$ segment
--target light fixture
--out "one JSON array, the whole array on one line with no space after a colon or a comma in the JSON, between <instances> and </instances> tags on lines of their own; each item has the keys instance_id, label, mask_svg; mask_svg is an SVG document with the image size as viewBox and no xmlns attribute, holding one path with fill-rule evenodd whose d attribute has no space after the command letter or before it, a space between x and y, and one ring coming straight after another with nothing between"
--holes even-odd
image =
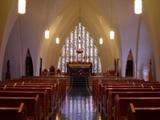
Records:
<instances>
[{"instance_id":1,"label":"light fixture","mask_svg":"<svg viewBox=\"0 0 160 120\"><path fill-rule=\"evenodd\" d=\"M111 23L111 30L110 28L109 34L109 38L110 40L114 40L115 38L115 32L112 28L113 28L113 21L112 17L114 16L111 16L115 14L113 13L112 12L112 0L110 0L110 7L111 5L110 10L110 17L111 21L110 19Z\"/></svg>"},{"instance_id":2,"label":"light fixture","mask_svg":"<svg viewBox=\"0 0 160 120\"><path fill-rule=\"evenodd\" d=\"M46 5L46 10L47 8L46 13L46 20L47 24L46 27L47 25L46 29L47 28L44 32L44 37L45 39L49 39L50 37L50 31L48 26L49 26L48 22L49 24L49 9L50 11L49 4L50 6L49 0L48 1Z\"/></svg>"},{"instance_id":3,"label":"light fixture","mask_svg":"<svg viewBox=\"0 0 160 120\"><path fill-rule=\"evenodd\" d=\"M135 0L134 3L134 13L137 14L142 14L142 0Z\"/></svg>"},{"instance_id":4,"label":"light fixture","mask_svg":"<svg viewBox=\"0 0 160 120\"><path fill-rule=\"evenodd\" d=\"M45 39L49 39L50 37L50 32L48 28L46 31L45 29L44 37L45 35Z\"/></svg>"},{"instance_id":5,"label":"light fixture","mask_svg":"<svg viewBox=\"0 0 160 120\"><path fill-rule=\"evenodd\" d=\"M99 44L102 45L103 43L103 38L100 38L99 40Z\"/></svg>"},{"instance_id":6,"label":"light fixture","mask_svg":"<svg viewBox=\"0 0 160 120\"><path fill-rule=\"evenodd\" d=\"M21 14L25 14L26 12L26 0L18 0L18 13Z\"/></svg>"},{"instance_id":7,"label":"light fixture","mask_svg":"<svg viewBox=\"0 0 160 120\"><path fill-rule=\"evenodd\" d=\"M56 39L56 44L60 44L60 38L58 36Z\"/></svg>"},{"instance_id":8,"label":"light fixture","mask_svg":"<svg viewBox=\"0 0 160 120\"><path fill-rule=\"evenodd\" d=\"M110 30L109 35L110 40L114 40L115 38L115 32L112 30Z\"/></svg>"}]
</instances>

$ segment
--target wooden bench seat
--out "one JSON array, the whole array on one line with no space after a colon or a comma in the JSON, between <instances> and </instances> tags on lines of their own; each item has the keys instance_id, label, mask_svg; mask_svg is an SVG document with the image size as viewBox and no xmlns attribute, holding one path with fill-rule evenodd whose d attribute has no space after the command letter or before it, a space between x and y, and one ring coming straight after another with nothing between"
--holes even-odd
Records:
<instances>
[{"instance_id":1,"label":"wooden bench seat","mask_svg":"<svg viewBox=\"0 0 160 120\"><path fill-rule=\"evenodd\" d=\"M39 97L39 99L40 107L39 105L40 111L40 118L46 118L49 113L49 111L50 107L49 109L48 98L49 100L46 89L45 91L0 91L0 96L3 97L1 96L6 97L35 97L38 93Z\"/></svg>"},{"instance_id":2,"label":"wooden bench seat","mask_svg":"<svg viewBox=\"0 0 160 120\"><path fill-rule=\"evenodd\" d=\"M38 94L34 97L0 97L0 104L10 105L13 104L18 104L22 102L24 103L26 107L26 111L27 117L28 118L36 120L40 120L40 105L39 100L39 96Z\"/></svg>"},{"instance_id":3,"label":"wooden bench seat","mask_svg":"<svg viewBox=\"0 0 160 120\"><path fill-rule=\"evenodd\" d=\"M0 87L0 90L9 91L36 91L34 92L41 91L47 91L47 95L48 97L47 96L48 100L47 98L48 104L47 102L48 106L46 107L50 107L49 108L50 115L53 114L55 107L57 107L55 99L54 101L53 98L54 100L53 89L49 87L33 87L29 86L31 87L25 87L21 86L19 87Z\"/></svg>"},{"instance_id":4,"label":"wooden bench seat","mask_svg":"<svg viewBox=\"0 0 160 120\"><path fill-rule=\"evenodd\" d=\"M110 91L115 92L126 92L126 91L130 92L134 91L135 92L144 92L142 91L146 92L149 91L147 92L154 91L160 91L160 88L149 88L151 87L147 88L138 88L134 87L136 88L105 88L105 93L104 91L103 95L104 93L108 100L109 93Z\"/></svg>"},{"instance_id":5,"label":"wooden bench seat","mask_svg":"<svg viewBox=\"0 0 160 120\"><path fill-rule=\"evenodd\" d=\"M115 96L118 97L160 97L160 91L148 91L150 92L144 91L129 91L131 92L125 91L126 92L122 91L116 91L118 92L113 91L115 92L110 91L109 96L104 107L104 111L102 112L108 112L109 115L112 115L113 112L112 109L114 105Z\"/></svg>"},{"instance_id":6,"label":"wooden bench seat","mask_svg":"<svg viewBox=\"0 0 160 120\"><path fill-rule=\"evenodd\" d=\"M156 97L160 97L160 83L157 81L152 82L150 81L146 81L138 79L133 79L121 78L107 77L101 76L103 77L91 77L91 81L90 83L92 86L92 91L94 100L99 111L106 114L107 116L107 120L109 116L110 118L109 120L113 119L112 118L113 111L114 109L114 118L117 118L115 113L118 113L115 108L117 108L116 104L114 107L115 102L114 101L114 99L115 95L117 94L121 95L118 97L123 98L121 97L131 98L152 97L152 98ZM130 104L128 102L127 104L125 107L120 106L122 107L121 111L123 111L123 108L127 108L125 110L129 109L127 105ZM120 120L120 118L118 119L115 120ZM121 101L120 102L121 104ZM126 118L126 115L125 116Z\"/></svg>"},{"instance_id":7,"label":"wooden bench seat","mask_svg":"<svg viewBox=\"0 0 160 120\"><path fill-rule=\"evenodd\" d=\"M149 105L144 106L140 105L136 107L135 107L133 103L130 103L129 110L128 109L127 119L130 120L159 120L160 118L160 106L154 106L149 104Z\"/></svg>"},{"instance_id":8,"label":"wooden bench seat","mask_svg":"<svg viewBox=\"0 0 160 120\"><path fill-rule=\"evenodd\" d=\"M136 105L142 105L144 106L149 104L152 105L156 106L160 106L160 97L120 97L116 96L114 105L113 110L114 111L113 114L113 118L116 120L125 120L127 116L127 112L129 104L132 103Z\"/></svg>"},{"instance_id":9,"label":"wooden bench seat","mask_svg":"<svg viewBox=\"0 0 160 120\"><path fill-rule=\"evenodd\" d=\"M38 120L39 120L43 117L40 116L47 116L47 118L49 118L48 116L52 116L55 111L60 104L61 104L65 94L64 93L66 90L67 79L69 79L69 77L57 77L51 76L53 77L46 76L48 77L43 76L45 77L28 77L20 79L8 81L4 81L0 82L0 98L5 97L8 99L7 101L9 101L9 99L10 97L12 101L13 98L20 98L18 99L25 98L30 98L37 94L39 95L39 103L38 101L40 111L41 111L45 114L40 114Z\"/></svg>"},{"instance_id":10,"label":"wooden bench seat","mask_svg":"<svg viewBox=\"0 0 160 120\"><path fill-rule=\"evenodd\" d=\"M146 91L150 92L148 91L160 91L160 88L154 88L156 89L150 88L141 88L137 87L139 88L133 87L123 88L119 87L121 88L117 87L119 88L111 88L103 87L99 90L102 92L96 93L100 95L97 95L97 99L99 100L96 100L101 102L99 102L100 106L99 104L100 108L99 107L100 111L103 111L103 108L101 107L106 106L106 103L108 99L109 93L110 91L117 92L124 92L128 91L132 92L132 91L136 92L137 90L137 92L141 91L141 92Z\"/></svg>"},{"instance_id":11,"label":"wooden bench seat","mask_svg":"<svg viewBox=\"0 0 160 120\"><path fill-rule=\"evenodd\" d=\"M0 105L0 119L5 120L27 120L26 112L26 108L24 104L25 103L13 104L15 103L8 105L4 104Z\"/></svg>"}]
</instances>

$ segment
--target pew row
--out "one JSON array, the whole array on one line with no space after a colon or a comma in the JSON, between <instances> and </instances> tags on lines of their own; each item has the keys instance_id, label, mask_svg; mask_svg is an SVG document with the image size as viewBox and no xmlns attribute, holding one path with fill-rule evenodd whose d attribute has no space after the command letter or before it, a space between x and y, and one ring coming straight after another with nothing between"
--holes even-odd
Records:
<instances>
[{"instance_id":1,"label":"pew row","mask_svg":"<svg viewBox=\"0 0 160 120\"><path fill-rule=\"evenodd\" d=\"M5 98L6 99L6 103L3 104L6 105L13 99L18 99L18 98L23 102L27 99L32 98L36 95L38 95L38 99L36 104L38 104L36 108L35 106L29 104L28 105L26 101L24 104L26 107L27 111L26 115L28 120L47 120L51 119L61 103L64 97L64 95L66 88L66 81L68 80L63 80L63 81L51 78L45 78L45 81L42 80L44 79L33 78L35 79L27 79L29 78L25 79L15 80L0 82L0 96L1 96L0 100ZM10 104L14 104L16 103L12 103ZM32 107L32 112L31 110Z\"/></svg>"},{"instance_id":2,"label":"pew row","mask_svg":"<svg viewBox=\"0 0 160 120\"><path fill-rule=\"evenodd\" d=\"M129 108L127 116L128 120L159 120L160 118L160 106L153 106L152 104L150 105L145 106L139 105L140 106L135 106L135 104L131 103L129 104Z\"/></svg>"},{"instance_id":3,"label":"pew row","mask_svg":"<svg viewBox=\"0 0 160 120\"><path fill-rule=\"evenodd\" d=\"M14 103L13 105L13 103L9 105L7 104L8 105L4 104L1 104L0 107L1 105L0 110L0 116L1 114L0 118L3 120L27 120L26 112L26 108L24 104L25 103L20 103L16 104Z\"/></svg>"}]
</instances>

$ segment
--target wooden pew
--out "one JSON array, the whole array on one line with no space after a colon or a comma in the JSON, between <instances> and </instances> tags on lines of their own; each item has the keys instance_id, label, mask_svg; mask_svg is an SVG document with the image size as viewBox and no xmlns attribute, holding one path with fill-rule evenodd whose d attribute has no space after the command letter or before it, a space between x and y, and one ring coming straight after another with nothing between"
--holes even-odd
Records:
<instances>
[{"instance_id":1,"label":"wooden pew","mask_svg":"<svg viewBox=\"0 0 160 120\"><path fill-rule=\"evenodd\" d=\"M116 85L114 84L110 86L104 87L106 86L101 86L100 92L101 91L99 95L99 101L103 101L99 103L102 105L99 105L103 107L101 107L102 111L102 112L106 113L106 110L104 110L108 107L107 103L108 105L108 96L110 96L109 93L110 91L117 92L123 92L121 93L128 91L135 91L139 92L138 91L142 92L145 91L143 92L148 91L160 91L160 89L156 87L157 88L149 87L150 86L144 87L142 83L138 84L129 84L127 83L124 87L124 84L121 85L123 86L116 84ZM113 105L109 103L109 106ZM149 84L151 83L146 83ZM158 82L157 84L159 84Z\"/></svg>"},{"instance_id":2,"label":"wooden pew","mask_svg":"<svg viewBox=\"0 0 160 120\"><path fill-rule=\"evenodd\" d=\"M143 92L149 91L147 92L152 91L160 91L160 88L149 88L151 87L147 88L135 88L137 87L132 88L128 87L129 88L105 88L105 93L104 93L106 96L108 100L109 93L110 91L117 92L126 92L126 91L130 92L134 91L137 92L135 91L139 92L141 91L141 92L145 91Z\"/></svg>"},{"instance_id":3,"label":"wooden pew","mask_svg":"<svg viewBox=\"0 0 160 120\"><path fill-rule=\"evenodd\" d=\"M149 104L152 105L160 106L160 97L120 97L116 96L115 101L113 109L114 108L113 112L114 110L113 116L114 120L126 120L127 116L127 112L129 104L132 103L136 105L142 105L144 106Z\"/></svg>"},{"instance_id":4,"label":"wooden pew","mask_svg":"<svg viewBox=\"0 0 160 120\"><path fill-rule=\"evenodd\" d=\"M56 77L32 77L30 78L25 78L18 80L14 80L2 82L0 84L0 91L5 91L7 92L12 91L17 92L21 91L28 92L34 91L35 94L37 91L46 90L47 92L47 100L44 100L44 99L41 94L40 96L39 94L40 101L43 98L43 100L42 101L44 105L45 103L44 101L48 101L48 103L46 102L47 105L46 109L44 109L42 110L49 111L49 113L47 112L48 113L43 112L45 115L46 113L48 117L49 116L53 115L54 112L61 103L61 102L64 97L64 93L66 89L66 79L70 78L68 77L60 77L62 78ZM43 108L45 108L45 104L44 106L43 104ZM49 108L49 110L45 110L48 108ZM18 97L22 97L21 95ZM20 94L22 93L17 93ZM10 96L5 96L8 97ZM25 97L24 95L23 97Z\"/></svg>"},{"instance_id":5,"label":"wooden pew","mask_svg":"<svg viewBox=\"0 0 160 120\"><path fill-rule=\"evenodd\" d=\"M33 92L41 91L47 91L47 101L46 105L47 103L47 107L49 110L49 115L47 116L51 116L53 113L55 108L53 107L55 107L55 103L54 102L56 101L53 101L53 96L52 92L53 92L52 88L48 87L26 87L20 86L22 87L0 87L0 90L9 91L35 91Z\"/></svg>"},{"instance_id":6,"label":"wooden pew","mask_svg":"<svg viewBox=\"0 0 160 120\"><path fill-rule=\"evenodd\" d=\"M110 115L114 114L113 113L112 109L114 105L114 100L115 96L118 97L160 97L160 91L129 91L131 92L127 91L116 91L118 92L112 91L114 92L110 91L109 96L104 107L106 108L104 112L106 112ZM108 117L111 119L111 116Z\"/></svg>"},{"instance_id":7,"label":"wooden pew","mask_svg":"<svg viewBox=\"0 0 160 120\"><path fill-rule=\"evenodd\" d=\"M24 104L25 103L21 103L17 104L11 103L13 104L9 105L4 104L0 105L0 119L5 120L27 120L26 112L26 108Z\"/></svg>"},{"instance_id":8,"label":"wooden pew","mask_svg":"<svg viewBox=\"0 0 160 120\"><path fill-rule=\"evenodd\" d=\"M123 78L125 80L123 80L120 78L117 79L117 81L114 77L110 78L101 77L101 78L96 77L91 80L93 81L89 83L92 85L93 95L95 101L98 108L100 112L107 113L108 111L109 108L111 112L113 107L114 108L112 103L114 103L114 97L117 93L122 94L126 92L132 92L132 95L128 94L123 94L125 95L121 97L135 96L140 97L146 96L147 97L151 96L155 97L159 97L160 87L160 83L156 81L157 82L147 82L143 80L135 80L131 79L131 80ZM113 92L114 93L110 95L109 91ZM133 95L137 93L137 92L139 92L139 94L137 95ZM147 93L150 92L156 92L151 95L153 93ZM108 113L111 116L111 114L113 113ZM110 120L111 120L111 118L110 116Z\"/></svg>"},{"instance_id":9,"label":"wooden pew","mask_svg":"<svg viewBox=\"0 0 160 120\"><path fill-rule=\"evenodd\" d=\"M160 118L160 106L155 106L149 105L142 107L141 107L142 105L138 107L135 107L133 103L130 103L128 112L127 117L128 120L159 120Z\"/></svg>"},{"instance_id":10,"label":"wooden pew","mask_svg":"<svg viewBox=\"0 0 160 120\"><path fill-rule=\"evenodd\" d=\"M18 104L22 102L25 104L26 108L27 119L41 120L40 119L40 110L39 112L40 108L39 100L39 96L38 94L34 97L0 97L0 104L10 105L13 104Z\"/></svg>"},{"instance_id":11,"label":"wooden pew","mask_svg":"<svg viewBox=\"0 0 160 120\"><path fill-rule=\"evenodd\" d=\"M50 88L51 91L49 92L50 96L49 94L50 98L51 104L53 110L51 111L53 111L57 108L60 103L61 105L60 101L61 102L64 96L64 93L66 89L65 90L65 85L64 85L61 83L53 84L53 86L50 82L50 84L43 84L29 83L25 83L22 85L17 84L13 87L17 87L15 88L20 87L25 87L23 88L28 87L35 88L33 87L40 88L46 88L44 87ZM10 85L9 87L11 87Z\"/></svg>"},{"instance_id":12,"label":"wooden pew","mask_svg":"<svg viewBox=\"0 0 160 120\"><path fill-rule=\"evenodd\" d=\"M4 87L0 87L0 90L11 91L13 90L16 91L14 90L19 91L36 91L43 90L47 90L47 94L49 97L48 101L47 99L48 103L49 103L47 109L49 106L49 111L50 111L48 116L52 116L52 115L57 108L60 100L59 98L62 97L62 93L64 96L65 87L65 83L64 85L60 83L58 84L53 85L55 86L51 85L43 85L33 84L33 85L29 83L29 85L17 85L17 84L13 86L9 84L10 85L5 85Z\"/></svg>"},{"instance_id":13,"label":"wooden pew","mask_svg":"<svg viewBox=\"0 0 160 120\"><path fill-rule=\"evenodd\" d=\"M154 90L151 88L141 88L137 87L139 88L134 87L130 87L126 88L128 87L124 88L111 88L103 87L105 88L101 87L104 88L100 91L102 91L100 95L99 96L99 101L102 101L100 102L101 106L100 104L102 110L100 111L107 111L104 109L108 108L107 103L108 105L107 101L108 103L108 99L111 99L107 97L111 96L109 95L111 91L114 92L123 92L121 93L129 91L127 92L141 92L145 91L143 92L148 91L152 91ZM156 88L158 89L154 89L156 91L160 91L160 89ZM109 106L110 108L111 103ZM103 108L104 107L106 108Z\"/></svg>"},{"instance_id":14,"label":"wooden pew","mask_svg":"<svg viewBox=\"0 0 160 120\"><path fill-rule=\"evenodd\" d=\"M6 97L35 97L38 93L39 97L39 99L40 107L39 105L40 111L40 119L42 119L46 118L49 113L49 108L48 106L50 105L47 105L48 103L47 99L48 100L49 99L47 95L47 91L46 90L44 91L0 91L0 96L3 97L1 96Z\"/></svg>"},{"instance_id":15,"label":"wooden pew","mask_svg":"<svg viewBox=\"0 0 160 120\"><path fill-rule=\"evenodd\" d=\"M94 99L95 101L97 106L101 106L103 105L98 105L102 103L99 101L103 101L104 98L103 98L106 91L105 92L105 88L111 88L109 89L117 88L122 89L120 88L125 88L127 89L128 87L137 88L142 88L142 84L141 83L145 82L142 80L124 80L120 79L116 80L114 80L118 78L113 78L113 80L107 78L107 80L96 80L94 79L90 81L93 81L89 83L91 83L93 87L92 86Z\"/></svg>"}]
</instances>

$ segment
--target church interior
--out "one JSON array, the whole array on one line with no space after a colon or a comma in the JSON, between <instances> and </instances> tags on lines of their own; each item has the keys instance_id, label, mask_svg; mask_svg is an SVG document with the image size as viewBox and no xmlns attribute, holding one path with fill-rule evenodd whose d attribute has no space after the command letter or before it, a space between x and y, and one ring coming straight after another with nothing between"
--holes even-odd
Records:
<instances>
[{"instance_id":1,"label":"church interior","mask_svg":"<svg viewBox=\"0 0 160 120\"><path fill-rule=\"evenodd\" d=\"M159 29L160 25L160 15L159 0L0 0L0 11L0 119L5 120L96 120L159 120L160 118L160 62L160 33Z\"/></svg>"}]
</instances>

